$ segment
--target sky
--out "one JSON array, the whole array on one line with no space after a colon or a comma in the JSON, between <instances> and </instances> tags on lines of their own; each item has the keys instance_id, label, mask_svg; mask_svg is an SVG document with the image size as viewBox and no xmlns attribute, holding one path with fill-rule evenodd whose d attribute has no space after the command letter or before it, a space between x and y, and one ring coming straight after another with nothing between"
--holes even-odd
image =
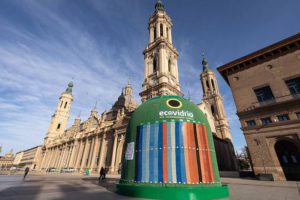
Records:
<instances>
[{"instance_id":1,"label":"sky","mask_svg":"<svg viewBox=\"0 0 300 200\"><path fill-rule=\"evenodd\" d=\"M138 94L142 89L144 62L142 53L148 42L148 21L150 16L154 11L155 0L0 0L0 143L3 147L1 155L12 149L16 152L42 144L60 95L66 88L69 81L73 80L74 84L73 92L74 100L71 110L68 126L72 124L76 116L80 113L81 119L86 121L97 100L97 109L99 114L110 109L121 93L122 89L130 78L135 98L140 103L140 98ZM202 70L201 55L203 51L213 71L219 66L271 44L300 32L300 0L294 0L190 0L163 0L166 10L173 22L173 28L172 32L173 42L179 53L179 78L181 85L181 89L186 96L189 92L193 103L199 103L202 99L202 91L199 76ZM216 72L221 94L224 100L225 107L233 138L235 149L240 150L245 144L232 95L230 89L218 72Z\"/></svg>"}]
</instances>

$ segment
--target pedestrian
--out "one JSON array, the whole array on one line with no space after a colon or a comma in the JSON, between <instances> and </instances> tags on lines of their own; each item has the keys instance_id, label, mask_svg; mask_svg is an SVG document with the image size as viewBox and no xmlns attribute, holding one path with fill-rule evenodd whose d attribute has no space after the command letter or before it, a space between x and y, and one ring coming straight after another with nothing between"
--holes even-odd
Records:
<instances>
[{"instance_id":1,"label":"pedestrian","mask_svg":"<svg viewBox=\"0 0 300 200\"><path fill-rule=\"evenodd\" d=\"M104 179L106 179L106 175L108 171L108 168L105 168L104 171Z\"/></svg>"},{"instance_id":2,"label":"pedestrian","mask_svg":"<svg viewBox=\"0 0 300 200\"><path fill-rule=\"evenodd\" d=\"M100 183L101 178L102 180L105 179L105 170L102 166L100 172L100 174L99 178L98 179Z\"/></svg>"},{"instance_id":3,"label":"pedestrian","mask_svg":"<svg viewBox=\"0 0 300 200\"><path fill-rule=\"evenodd\" d=\"M26 166L25 171L23 179L25 179L27 175L29 172L29 167L27 167Z\"/></svg>"}]
</instances>

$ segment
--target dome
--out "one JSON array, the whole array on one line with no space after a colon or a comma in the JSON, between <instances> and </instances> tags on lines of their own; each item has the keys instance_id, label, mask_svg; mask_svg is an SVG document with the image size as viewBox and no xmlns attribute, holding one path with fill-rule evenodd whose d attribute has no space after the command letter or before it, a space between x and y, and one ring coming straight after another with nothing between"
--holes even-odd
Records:
<instances>
[{"instance_id":1,"label":"dome","mask_svg":"<svg viewBox=\"0 0 300 200\"><path fill-rule=\"evenodd\" d=\"M164 10L164 6L161 0L158 0L156 4L155 5L155 10L162 10L163 11Z\"/></svg>"},{"instance_id":2,"label":"dome","mask_svg":"<svg viewBox=\"0 0 300 200\"><path fill-rule=\"evenodd\" d=\"M193 199L202 199L223 198L228 196L228 191L227 187L221 185L211 129L204 113L192 102L184 98L177 96L159 96L148 100L138 107L133 114L127 127L125 147L125 158L123 158L122 171L120 182L117 186L117 193L139 197L158 199L186 199L192 195L199 198Z\"/></svg>"},{"instance_id":3,"label":"dome","mask_svg":"<svg viewBox=\"0 0 300 200\"><path fill-rule=\"evenodd\" d=\"M68 87L73 87L73 82L72 81L68 83Z\"/></svg>"},{"instance_id":4,"label":"dome","mask_svg":"<svg viewBox=\"0 0 300 200\"><path fill-rule=\"evenodd\" d=\"M72 94L72 90L73 86L74 86L72 81L71 80L68 84L68 86L65 92L65 93L70 94Z\"/></svg>"}]
</instances>

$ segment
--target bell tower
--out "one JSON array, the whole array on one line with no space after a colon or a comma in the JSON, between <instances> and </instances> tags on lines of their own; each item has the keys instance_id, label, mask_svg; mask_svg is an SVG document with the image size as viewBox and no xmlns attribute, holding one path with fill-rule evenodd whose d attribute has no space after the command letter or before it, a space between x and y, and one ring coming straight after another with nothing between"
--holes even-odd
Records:
<instances>
[{"instance_id":1,"label":"bell tower","mask_svg":"<svg viewBox=\"0 0 300 200\"><path fill-rule=\"evenodd\" d=\"M200 79L202 84L203 94L203 101L208 109L209 109L214 119L214 122L217 136L222 139L227 139L232 140L231 134L225 111L224 106L223 100L219 92L219 90L216 76L214 72L209 68L208 62L204 56L203 54L202 66L203 64L203 70L201 74L200 75Z\"/></svg>"},{"instance_id":2,"label":"bell tower","mask_svg":"<svg viewBox=\"0 0 300 200\"><path fill-rule=\"evenodd\" d=\"M139 93L143 102L150 98L160 95L174 95L183 96L182 92L180 91L180 87L178 73L178 63L177 65L178 54L177 50L173 47L172 40L172 23L171 19L167 14L164 8L164 6L161 0L158 0L155 6L155 10L154 14L150 17L148 25L149 35L149 42L146 48L143 53L144 55L144 74L143 91Z\"/></svg>"},{"instance_id":3,"label":"bell tower","mask_svg":"<svg viewBox=\"0 0 300 200\"><path fill-rule=\"evenodd\" d=\"M73 82L70 82L65 92L62 93L60 97L57 105L56 110L52 116L50 126L49 126L47 134L45 138L45 144L58 137L62 134L64 133L67 123L69 116L70 107L73 100L72 90L73 86Z\"/></svg>"}]
</instances>

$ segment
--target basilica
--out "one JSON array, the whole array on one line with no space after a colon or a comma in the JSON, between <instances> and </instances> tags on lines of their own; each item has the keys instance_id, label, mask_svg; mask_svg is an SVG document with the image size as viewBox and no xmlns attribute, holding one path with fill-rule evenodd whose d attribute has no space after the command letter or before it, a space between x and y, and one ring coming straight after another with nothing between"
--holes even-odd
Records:
<instances>
[{"instance_id":1,"label":"basilica","mask_svg":"<svg viewBox=\"0 0 300 200\"><path fill-rule=\"evenodd\" d=\"M138 105L132 94L133 89L130 82L123 88L120 95L109 111L99 114L95 107L91 112L89 118L82 122L79 116L75 119L73 125L69 128L66 127L73 98L72 92L74 83L70 82L67 88L59 98L55 112L52 116L48 131L46 135L42 149L42 159L38 166L40 170L71 168L79 172L90 169L92 173L98 173L102 167L106 168L109 174L119 174L120 172L126 128L132 114ZM144 57L144 80L142 84L143 88L140 94L142 102L159 95L172 95L183 96L180 87L177 59L179 55L172 41L172 21L166 12L162 2L158 0L155 6L155 11L149 19L149 41L143 53ZM197 105L206 115L210 124L213 134L219 168L221 172L233 172L237 171L237 165L234 153L231 134L224 107L223 101L219 91L217 80L215 73L209 66L207 60L203 57L202 63L203 69L200 75L200 81L202 85L203 95L203 101Z\"/></svg>"}]
</instances>

